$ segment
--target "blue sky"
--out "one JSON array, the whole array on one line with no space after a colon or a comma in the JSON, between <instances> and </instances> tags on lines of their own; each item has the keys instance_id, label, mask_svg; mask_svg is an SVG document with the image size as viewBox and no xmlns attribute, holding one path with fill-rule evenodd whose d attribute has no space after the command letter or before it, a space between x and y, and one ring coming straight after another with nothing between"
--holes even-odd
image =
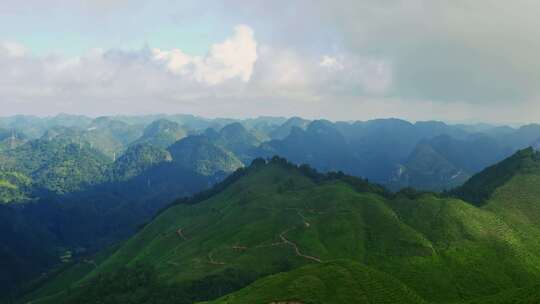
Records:
<instances>
[{"instance_id":1,"label":"blue sky","mask_svg":"<svg viewBox=\"0 0 540 304\"><path fill-rule=\"evenodd\" d=\"M152 112L192 113L197 115L242 117L264 115L300 116L350 120L383 117L398 117L414 120L436 119L452 121L526 122L540 121L540 62L537 58L540 48L539 22L536 13L540 8L536 0L518 0L511 3L495 0L474 1L470 0L443 1L421 0L296 0L177 1L167 0L146 1L138 0L4 0L0 9L0 108L0 115L25 114L52 115L61 112L95 115L110 114L140 114Z\"/></svg>"},{"instance_id":2,"label":"blue sky","mask_svg":"<svg viewBox=\"0 0 540 304\"><path fill-rule=\"evenodd\" d=\"M61 2L50 6L37 4L33 6L20 7L2 14L2 22L5 26L0 27L0 36L5 40L17 41L25 45L36 54L43 55L50 53L62 53L68 55L78 55L94 48L111 49L115 48L130 49L137 49L147 45L160 48L181 48L191 54L202 54L207 51L208 45L225 38L232 25L218 15L209 10L200 10L191 3L174 1L158 1L141 4L126 5L120 4L112 4L103 7L99 4L93 5L67 5Z\"/></svg>"}]
</instances>

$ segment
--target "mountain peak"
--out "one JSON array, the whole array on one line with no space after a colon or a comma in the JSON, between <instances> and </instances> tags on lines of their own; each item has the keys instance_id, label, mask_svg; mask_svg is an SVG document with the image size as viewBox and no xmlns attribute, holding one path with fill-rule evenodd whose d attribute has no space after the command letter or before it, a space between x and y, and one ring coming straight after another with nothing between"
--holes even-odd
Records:
<instances>
[{"instance_id":1,"label":"mountain peak","mask_svg":"<svg viewBox=\"0 0 540 304\"><path fill-rule=\"evenodd\" d=\"M462 186L455 189L452 192L461 198L476 205L484 205L496 189L502 186L517 174L525 174L529 173L540 172L540 152L536 151L531 147L517 151L515 154L475 175L471 178Z\"/></svg>"}]
</instances>

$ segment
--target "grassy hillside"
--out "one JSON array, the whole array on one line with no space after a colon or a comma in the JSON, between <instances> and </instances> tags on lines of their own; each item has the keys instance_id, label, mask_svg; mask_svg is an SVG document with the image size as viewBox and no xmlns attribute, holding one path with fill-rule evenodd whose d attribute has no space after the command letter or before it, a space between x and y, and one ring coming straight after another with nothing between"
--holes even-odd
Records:
<instances>
[{"instance_id":1,"label":"grassy hillside","mask_svg":"<svg viewBox=\"0 0 540 304\"><path fill-rule=\"evenodd\" d=\"M337 261L308 265L292 271L269 276L240 291L211 302L213 304L274 303L311 303L315 304L376 303L397 303L404 304L411 303L418 304L426 302L400 282L388 275L348 260L339 260Z\"/></svg>"},{"instance_id":2,"label":"grassy hillside","mask_svg":"<svg viewBox=\"0 0 540 304\"><path fill-rule=\"evenodd\" d=\"M35 303L190 303L213 300L217 303L386 303L422 303L459 303L478 300L520 288L530 288L540 282L539 217L536 203L538 179L536 170L521 172L496 189L488 202L481 208L453 197L442 197L428 193L400 193L393 195L365 181L339 174L321 175L306 167L299 168L276 158L267 164L259 160L207 196L181 202L168 208L87 275L66 287L64 291L40 300ZM136 286L140 287L136 293L131 292Z\"/></svg>"}]
</instances>

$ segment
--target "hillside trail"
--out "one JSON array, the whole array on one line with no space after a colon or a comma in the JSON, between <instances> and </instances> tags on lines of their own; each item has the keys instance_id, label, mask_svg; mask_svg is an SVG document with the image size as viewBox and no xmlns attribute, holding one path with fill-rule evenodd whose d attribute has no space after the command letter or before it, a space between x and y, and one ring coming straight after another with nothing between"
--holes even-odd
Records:
<instances>
[{"instance_id":1,"label":"hillside trail","mask_svg":"<svg viewBox=\"0 0 540 304\"><path fill-rule=\"evenodd\" d=\"M91 265L95 268L99 267L98 266L97 264L94 260L88 259L84 259L83 262L87 264Z\"/></svg>"},{"instance_id":2,"label":"hillside trail","mask_svg":"<svg viewBox=\"0 0 540 304\"><path fill-rule=\"evenodd\" d=\"M280 234L279 236L283 242L293 247L297 256L320 263L322 263L322 260L317 257L312 256L304 254L300 251L299 246L295 243L286 238L285 235L289 232L295 229L296 228L289 228Z\"/></svg>"},{"instance_id":3,"label":"hillside trail","mask_svg":"<svg viewBox=\"0 0 540 304\"><path fill-rule=\"evenodd\" d=\"M209 253L208 255L209 263L213 265L226 265L226 263L224 262L222 262L214 260L213 255L213 253Z\"/></svg>"},{"instance_id":4,"label":"hillside trail","mask_svg":"<svg viewBox=\"0 0 540 304\"><path fill-rule=\"evenodd\" d=\"M184 234L183 232L183 228L179 228L177 231L177 235L182 238L182 239L186 241L189 240Z\"/></svg>"},{"instance_id":5,"label":"hillside trail","mask_svg":"<svg viewBox=\"0 0 540 304\"><path fill-rule=\"evenodd\" d=\"M298 228L297 227L293 227L287 229L279 234L280 242L275 242L270 244L264 245L258 245L250 248L257 248L274 247L282 245L288 245L293 247L296 256L313 261L320 263L324 262L320 258L302 253L298 245L294 242L286 238L286 234L291 231ZM300 208L286 208L286 210L294 210L300 218L304 227L309 228L311 225L307 218L302 214L302 211L317 213L315 210L307 208L307 206L305 206L307 210L304 210ZM214 259L212 251L208 255L208 260L210 264L215 265L226 265L225 262L218 261ZM230 249L241 252L250 249L249 247L236 244L231 246L230 245ZM184 240L188 240L183 231L183 228L179 228L177 231L177 235ZM265 209L273 210L272 208L262 207Z\"/></svg>"}]
</instances>

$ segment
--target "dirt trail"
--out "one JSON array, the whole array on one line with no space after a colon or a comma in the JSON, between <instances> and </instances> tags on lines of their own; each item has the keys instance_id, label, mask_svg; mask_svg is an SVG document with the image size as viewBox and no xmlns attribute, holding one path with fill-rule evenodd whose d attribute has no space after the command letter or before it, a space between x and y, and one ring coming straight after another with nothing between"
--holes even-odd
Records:
<instances>
[{"instance_id":1,"label":"dirt trail","mask_svg":"<svg viewBox=\"0 0 540 304\"><path fill-rule=\"evenodd\" d=\"M249 248L245 246L235 245L231 247L233 250L242 251L248 250Z\"/></svg>"},{"instance_id":2,"label":"dirt trail","mask_svg":"<svg viewBox=\"0 0 540 304\"><path fill-rule=\"evenodd\" d=\"M183 240L187 241L189 239L184 235L183 230L183 228L179 228L177 231L177 235L183 239Z\"/></svg>"},{"instance_id":3,"label":"dirt trail","mask_svg":"<svg viewBox=\"0 0 540 304\"><path fill-rule=\"evenodd\" d=\"M301 252L297 244L287 239L285 236L287 233L294 229L294 227L283 232L279 235L283 242L292 246L295 250L296 255L300 257L321 263L322 263L322 260L316 257L303 254Z\"/></svg>"},{"instance_id":4,"label":"dirt trail","mask_svg":"<svg viewBox=\"0 0 540 304\"><path fill-rule=\"evenodd\" d=\"M215 265L224 265L227 263L221 262L214 260L213 255L213 253L209 253L208 255L209 263Z\"/></svg>"},{"instance_id":5,"label":"dirt trail","mask_svg":"<svg viewBox=\"0 0 540 304\"><path fill-rule=\"evenodd\" d=\"M94 260L84 259L83 261L84 263L92 265L95 268L99 267L98 266L96 262Z\"/></svg>"}]
</instances>

